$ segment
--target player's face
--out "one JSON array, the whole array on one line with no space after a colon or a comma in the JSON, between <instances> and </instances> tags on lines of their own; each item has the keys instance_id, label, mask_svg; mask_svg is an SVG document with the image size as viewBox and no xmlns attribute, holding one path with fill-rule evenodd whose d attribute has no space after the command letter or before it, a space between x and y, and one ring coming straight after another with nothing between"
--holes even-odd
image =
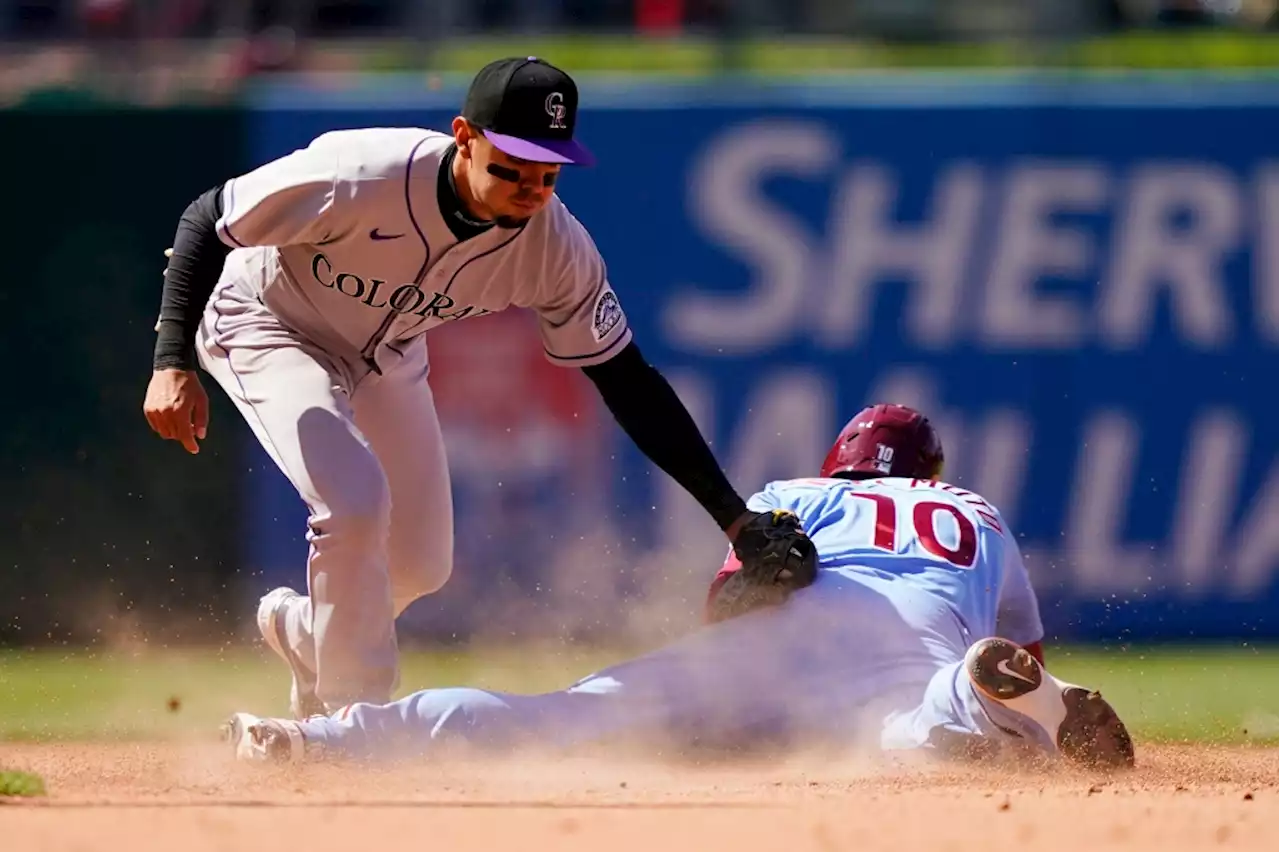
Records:
<instances>
[{"instance_id":1,"label":"player's face","mask_svg":"<svg viewBox=\"0 0 1280 852\"><path fill-rule=\"evenodd\" d=\"M464 123L460 129L455 123L455 138L458 142L459 155L466 162L470 200L477 207L473 212L504 227L519 227L544 207L551 197L561 166L557 164L536 163L509 156L496 148L492 143Z\"/></svg>"}]
</instances>

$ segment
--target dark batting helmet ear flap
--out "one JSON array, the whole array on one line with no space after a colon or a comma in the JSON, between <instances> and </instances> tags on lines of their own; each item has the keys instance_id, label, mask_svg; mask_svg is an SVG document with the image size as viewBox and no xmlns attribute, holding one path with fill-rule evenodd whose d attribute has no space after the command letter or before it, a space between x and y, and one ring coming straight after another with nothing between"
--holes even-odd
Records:
<instances>
[{"instance_id":1,"label":"dark batting helmet ear flap","mask_svg":"<svg viewBox=\"0 0 1280 852\"><path fill-rule=\"evenodd\" d=\"M942 477L945 461L941 440L929 420L919 412L906 406L891 404L876 404L863 409L847 423L824 461L820 473L822 477L845 476L852 478L888 476L934 479Z\"/></svg>"}]
</instances>

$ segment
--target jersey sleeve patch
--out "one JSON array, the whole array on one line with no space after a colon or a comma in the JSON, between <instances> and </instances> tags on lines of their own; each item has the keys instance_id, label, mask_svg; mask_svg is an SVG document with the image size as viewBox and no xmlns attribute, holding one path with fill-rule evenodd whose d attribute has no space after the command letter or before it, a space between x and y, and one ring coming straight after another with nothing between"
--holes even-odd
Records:
<instances>
[{"instance_id":1,"label":"jersey sleeve patch","mask_svg":"<svg viewBox=\"0 0 1280 852\"><path fill-rule=\"evenodd\" d=\"M593 338L597 343L602 342L624 317L618 298L610 288L604 287L598 297L593 310L592 331Z\"/></svg>"}]
</instances>

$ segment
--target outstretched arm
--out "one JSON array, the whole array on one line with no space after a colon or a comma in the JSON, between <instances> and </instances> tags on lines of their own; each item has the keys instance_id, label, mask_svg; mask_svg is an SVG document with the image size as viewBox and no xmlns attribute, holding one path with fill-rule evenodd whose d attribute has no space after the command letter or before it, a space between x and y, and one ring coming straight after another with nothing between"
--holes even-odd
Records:
<instances>
[{"instance_id":1,"label":"outstretched arm","mask_svg":"<svg viewBox=\"0 0 1280 852\"><path fill-rule=\"evenodd\" d=\"M794 515L751 511L729 482L685 406L663 376L645 360L634 340L617 296L609 286L604 262L586 230L565 212L556 262L560 268L531 306L538 312L545 353L553 363L579 366L596 387L612 415L637 448L700 503L726 535L744 565L743 578L761 586L785 583L795 588L813 581L809 571L813 549Z\"/></svg>"},{"instance_id":2,"label":"outstretched arm","mask_svg":"<svg viewBox=\"0 0 1280 852\"><path fill-rule=\"evenodd\" d=\"M645 361L634 342L629 342L617 355L597 365L584 368L617 421L641 451L700 502L732 542L734 556L743 566L715 599L722 617L740 614L756 607L781 602L794 590L809 585L817 578L817 556L812 542L806 537L795 514L775 510L753 511L730 484L686 408L661 374Z\"/></svg>"},{"instance_id":3,"label":"outstretched arm","mask_svg":"<svg viewBox=\"0 0 1280 852\"><path fill-rule=\"evenodd\" d=\"M665 378L647 362L634 342L630 342L617 354L603 363L583 368L620 426L643 453L694 497L732 541L748 513L746 503L728 481L690 414Z\"/></svg>"}]
</instances>

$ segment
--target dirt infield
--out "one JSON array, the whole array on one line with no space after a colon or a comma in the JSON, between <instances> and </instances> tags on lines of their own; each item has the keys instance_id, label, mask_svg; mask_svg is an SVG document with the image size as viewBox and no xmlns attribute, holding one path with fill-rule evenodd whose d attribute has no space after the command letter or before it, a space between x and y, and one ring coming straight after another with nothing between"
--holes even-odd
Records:
<instances>
[{"instance_id":1,"label":"dirt infield","mask_svg":"<svg viewBox=\"0 0 1280 852\"><path fill-rule=\"evenodd\" d=\"M922 852L1013 847L1029 850L1276 850L1278 802L1277 749L1139 746L1140 768L1122 776L908 766L871 768L848 760L805 758L768 766L664 766L650 763L548 758L515 762L401 766L389 769L311 766L300 772L234 764L214 745L61 745L0 745L0 765L39 772L50 786L47 799L10 801L0 808L0 843L10 849L196 852L251 849L376 850L380 848L566 850L669 852L724 849L739 852L834 850Z\"/></svg>"}]
</instances>

